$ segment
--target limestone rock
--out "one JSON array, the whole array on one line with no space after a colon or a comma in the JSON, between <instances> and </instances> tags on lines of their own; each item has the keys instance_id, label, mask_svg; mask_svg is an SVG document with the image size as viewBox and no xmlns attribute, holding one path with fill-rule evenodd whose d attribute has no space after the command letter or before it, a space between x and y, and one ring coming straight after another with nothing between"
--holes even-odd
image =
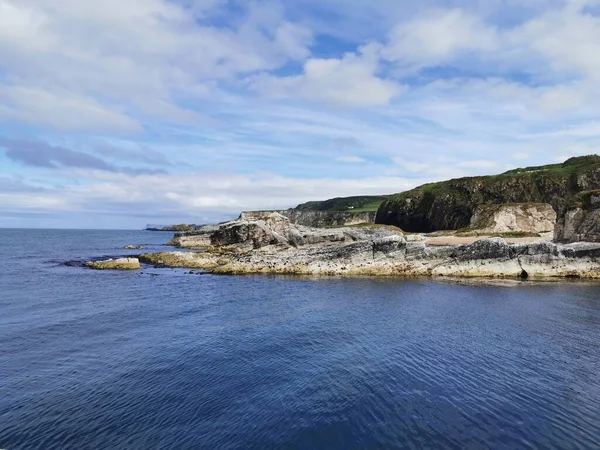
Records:
<instances>
[{"instance_id":1,"label":"limestone rock","mask_svg":"<svg viewBox=\"0 0 600 450\"><path fill-rule=\"evenodd\" d=\"M600 278L600 244L589 243L565 245L541 241L510 244L501 238L482 239L470 244L430 246L424 241L408 239L399 230L387 227L360 227L321 229L291 224L288 218L272 212L267 216L254 219L243 218L215 226L205 227L192 234L184 233L178 236L179 244L183 246L200 242L210 242L210 248L203 252L166 252L140 256L143 262L161 266L197 268L216 273L238 274L257 273L324 275L431 276L476 277L575 277Z\"/></svg>"},{"instance_id":2,"label":"limestone rock","mask_svg":"<svg viewBox=\"0 0 600 450\"><path fill-rule=\"evenodd\" d=\"M354 228L314 228L294 224L286 217L276 212L270 212L265 216L255 217L251 215L243 214L239 219L214 226L201 227L198 231L177 234L169 244L184 248L204 247L209 248L218 248L243 252L270 246L291 247L295 248L307 245L314 245L335 242L354 242L364 240L370 240L391 235L402 235L402 231L389 228L370 228L366 227Z\"/></svg>"},{"instance_id":3,"label":"limestone rock","mask_svg":"<svg viewBox=\"0 0 600 450\"><path fill-rule=\"evenodd\" d=\"M536 234L541 233L553 232L556 224L557 215L552 206L548 204L523 203L521 204L488 204L478 206L471 219L471 223L470 228L482 233L532 233Z\"/></svg>"},{"instance_id":4,"label":"limestone rock","mask_svg":"<svg viewBox=\"0 0 600 450\"><path fill-rule=\"evenodd\" d=\"M140 261L136 258L119 258L115 259L112 259L100 261L92 261L85 263L86 267L93 269L100 270L136 270L141 268Z\"/></svg>"}]
</instances>

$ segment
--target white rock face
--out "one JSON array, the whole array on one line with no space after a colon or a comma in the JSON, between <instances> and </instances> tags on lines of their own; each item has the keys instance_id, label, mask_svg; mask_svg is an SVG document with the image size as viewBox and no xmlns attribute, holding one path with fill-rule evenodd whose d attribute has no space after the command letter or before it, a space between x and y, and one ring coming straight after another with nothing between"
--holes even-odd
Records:
<instances>
[{"instance_id":1,"label":"white rock face","mask_svg":"<svg viewBox=\"0 0 600 450\"><path fill-rule=\"evenodd\" d=\"M471 220L471 228L484 233L508 233L512 232L527 233L542 233L553 232L556 225L557 215L551 205L547 204L501 204L499 205L481 205L476 211Z\"/></svg>"}]
</instances>

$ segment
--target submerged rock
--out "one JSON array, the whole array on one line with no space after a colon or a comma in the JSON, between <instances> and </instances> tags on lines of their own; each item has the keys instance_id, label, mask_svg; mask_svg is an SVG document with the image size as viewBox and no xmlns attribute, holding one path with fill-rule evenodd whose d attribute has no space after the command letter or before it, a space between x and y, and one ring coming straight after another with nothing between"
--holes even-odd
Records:
<instances>
[{"instance_id":1,"label":"submerged rock","mask_svg":"<svg viewBox=\"0 0 600 450\"><path fill-rule=\"evenodd\" d=\"M141 268L139 259L135 258L120 258L116 259L112 259L100 261L91 261L86 263L85 266L92 269L99 270L136 270Z\"/></svg>"}]
</instances>

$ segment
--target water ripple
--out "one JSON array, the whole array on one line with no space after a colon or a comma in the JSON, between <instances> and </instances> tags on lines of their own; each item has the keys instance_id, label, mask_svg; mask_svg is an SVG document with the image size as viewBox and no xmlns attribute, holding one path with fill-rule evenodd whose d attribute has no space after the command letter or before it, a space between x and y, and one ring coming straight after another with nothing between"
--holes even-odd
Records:
<instances>
[{"instance_id":1,"label":"water ripple","mask_svg":"<svg viewBox=\"0 0 600 450\"><path fill-rule=\"evenodd\" d=\"M34 233L24 252L0 278L0 448L13 449L279 448L526 449L596 449L600 440L600 340L600 286L592 284L523 284L510 287L393 280L318 280L278 277L200 277L158 269L159 278L135 274L105 274L47 263L51 259L80 260L106 253L129 243L153 243L146 233L123 235L92 232L69 235L45 231L42 238ZM28 235L18 235L19 246L0 232L0 250L12 254L18 253Z\"/></svg>"}]
</instances>

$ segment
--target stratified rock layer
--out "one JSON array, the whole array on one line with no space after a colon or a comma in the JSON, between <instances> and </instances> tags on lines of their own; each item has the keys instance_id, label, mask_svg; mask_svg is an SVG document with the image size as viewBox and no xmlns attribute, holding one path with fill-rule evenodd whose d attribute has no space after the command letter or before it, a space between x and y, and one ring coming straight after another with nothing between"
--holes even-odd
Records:
<instances>
[{"instance_id":1,"label":"stratified rock layer","mask_svg":"<svg viewBox=\"0 0 600 450\"><path fill-rule=\"evenodd\" d=\"M495 204L481 205L476 209L471 221L470 228L483 233L528 233L535 234L553 232L556 224L557 215L551 205L547 204L527 204Z\"/></svg>"},{"instance_id":2,"label":"stratified rock layer","mask_svg":"<svg viewBox=\"0 0 600 450\"><path fill-rule=\"evenodd\" d=\"M585 243L562 245L549 242L537 242L509 244L502 238L484 239L469 245L428 247L426 241L406 238L401 231L392 227L372 227L325 229L309 228L291 224L287 218L275 213L258 220L241 219L216 226L205 227L194 234L184 233L175 237L174 243L184 247L195 247L205 243L206 252L171 252L141 256L143 262L167 266L201 268L217 273L241 274L246 273L308 274L315 275L450 276L469 277L567 277L600 278L600 244Z\"/></svg>"}]
</instances>

